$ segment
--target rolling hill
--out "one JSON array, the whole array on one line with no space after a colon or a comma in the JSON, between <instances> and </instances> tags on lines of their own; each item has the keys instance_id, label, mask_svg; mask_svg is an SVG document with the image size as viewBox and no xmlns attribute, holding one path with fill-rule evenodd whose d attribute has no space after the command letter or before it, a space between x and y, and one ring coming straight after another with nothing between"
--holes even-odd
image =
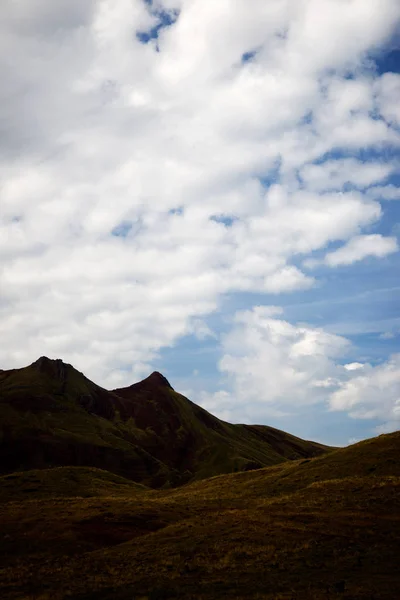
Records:
<instances>
[{"instance_id":1,"label":"rolling hill","mask_svg":"<svg viewBox=\"0 0 400 600\"><path fill-rule=\"evenodd\" d=\"M110 391L95 384L70 365L62 361L42 357L28 367L0 372L0 473L5 474L17 471L62 466L81 466L102 469L153 488L168 487L221 474L255 469L301 458L309 458L327 452L329 448L313 442L305 441L286 433L267 426L234 425L221 421L174 390L164 376L156 372L144 380L129 387Z\"/></svg>"},{"instance_id":2,"label":"rolling hill","mask_svg":"<svg viewBox=\"0 0 400 600\"><path fill-rule=\"evenodd\" d=\"M224 474L170 489L153 490L95 468L65 467L13 473L0 477L0 516L2 528L0 539L0 586L4 600L116 600L177 598L207 600L219 598L285 600L393 600L400 597L400 572L398 568L400 541L400 432L375 438L313 458L303 458L252 471Z\"/></svg>"}]
</instances>

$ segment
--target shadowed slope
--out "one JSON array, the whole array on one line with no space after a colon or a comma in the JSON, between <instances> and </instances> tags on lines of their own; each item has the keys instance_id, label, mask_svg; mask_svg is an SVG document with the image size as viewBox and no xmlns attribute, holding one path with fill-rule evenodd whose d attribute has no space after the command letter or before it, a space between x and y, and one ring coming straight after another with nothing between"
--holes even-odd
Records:
<instances>
[{"instance_id":1,"label":"shadowed slope","mask_svg":"<svg viewBox=\"0 0 400 600\"><path fill-rule=\"evenodd\" d=\"M154 440L143 440L143 447L171 467L190 474L190 478L201 479L222 473L256 469L264 466L276 464L288 459L317 456L331 449L313 442L309 442L267 426L233 425L220 420L175 391L164 377L158 373L154 373L146 379L129 387L114 390L115 394L129 402L130 414L139 428L154 433Z\"/></svg>"},{"instance_id":2,"label":"shadowed slope","mask_svg":"<svg viewBox=\"0 0 400 600\"><path fill-rule=\"evenodd\" d=\"M43 357L26 368L0 372L0 426L2 434L0 444L0 468L2 473L33 468L45 468L53 466L91 466L106 469L114 473L157 487L168 482L177 483L181 480L181 475L165 465L143 449L140 441L148 435L137 428L131 419L121 420L120 413L127 415L129 411L125 400L93 383L71 366L59 361Z\"/></svg>"},{"instance_id":3,"label":"shadowed slope","mask_svg":"<svg viewBox=\"0 0 400 600\"><path fill-rule=\"evenodd\" d=\"M317 458L283 462L278 465L246 473L238 473L216 476L203 481L195 482L185 487L164 492L171 497L182 497L186 494L200 496L204 498L214 498L218 489L218 494L227 499L231 498L239 501L253 497L273 499L300 491L322 482L333 481L340 485L340 481L350 478L366 478L372 482L371 476L400 478L400 432L396 432L369 439L347 447L338 449Z\"/></svg>"},{"instance_id":4,"label":"shadowed slope","mask_svg":"<svg viewBox=\"0 0 400 600\"><path fill-rule=\"evenodd\" d=\"M285 460L318 455L329 449L313 442L308 442L272 428L261 426L233 425L223 422L175 391L165 377L156 372L144 380L129 387L108 391L95 384L71 366L60 361L42 357L26 368L0 372L0 424L2 436L0 441L1 473L54 466L91 466L107 470L152 487L170 486L223 473L254 469L279 463Z\"/></svg>"},{"instance_id":5,"label":"shadowed slope","mask_svg":"<svg viewBox=\"0 0 400 600\"><path fill-rule=\"evenodd\" d=\"M88 467L55 467L50 469L36 469L8 474L0 477L0 502L21 501L34 498L77 497L125 496L148 491L149 488L104 470Z\"/></svg>"},{"instance_id":6,"label":"shadowed slope","mask_svg":"<svg viewBox=\"0 0 400 600\"><path fill-rule=\"evenodd\" d=\"M68 598L75 600L130 600L134 598L176 598L212 600L216 598L287 600L391 600L400 597L400 573L398 567L398 551L400 540L400 432L375 438L321 457L290 462L252 472L223 475L170 490L132 490L126 485L126 495L113 495L114 481L106 482L98 498L55 498L33 493L29 500L4 502L0 508L4 535L0 539L0 586L5 600L44 600ZM102 495L110 484L110 496Z\"/></svg>"}]
</instances>

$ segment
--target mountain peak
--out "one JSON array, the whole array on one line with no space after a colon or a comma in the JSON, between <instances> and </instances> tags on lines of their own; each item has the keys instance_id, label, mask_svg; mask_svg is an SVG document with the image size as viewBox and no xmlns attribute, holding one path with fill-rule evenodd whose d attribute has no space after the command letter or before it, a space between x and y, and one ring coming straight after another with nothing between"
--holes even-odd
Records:
<instances>
[{"instance_id":1,"label":"mountain peak","mask_svg":"<svg viewBox=\"0 0 400 600\"><path fill-rule=\"evenodd\" d=\"M138 391L140 390L144 390L151 393L161 392L163 390L172 390L174 389L166 378L160 372L154 371L146 378L126 388L120 388L113 390L117 395L125 395L126 392L128 395L134 390Z\"/></svg>"},{"instance_id":2,"label":"mountain peak","mask_svg":"<svg viewBox=\"0 0 400 600\"><path fill-rule=\"evenodd\" d=\"M43 365L52 364L58 364L63 363L62 359L52 359L48 357L43 355L33 363L31 364L39 367Z\"/></svg>"},{"instance_id":3,"label":"mountain peak","mask_svg":"<svg viewBox=\"0 0 400 600\"><path fill-rule=\"evenodd\" d=\"M149 383L153 386L162 387L167 387L171 389L173 389L171 385L164 375L157 371L155 371L145 379L144 382Z\"/></svg>"},{"instance_id":4,"label":"mountain peak","mask_svg":"<svg viewBox=\"0 0 400 600\"><path fill-rule=\"evenodd\" d=\"M109 391L97 385L71 366L60 359L51 359L43 355L34 363L22 369L14 369L0 375L0 389L1 405L8 405L11 409L3 411L0 423L0 474L30 468L85 465L109 470L154 487L176 485L192 480L227 472L242 471L278 464L286 459L310 458L329 449L265 426L233 425L221 421L182 395L175 393L165 376L156 371L143 380L128 387Z\"/></svg>"},{"instance_id":5,"label":"mountain peak","mask_svg":"<svg viewBox=\"0 0 400 600\"><path fill-rule=\"evenodd\" d=\"M31 366L40 372L45 374L54 376L58 378L63 379L65 376L66 369L72 366L59 359L51 359L45 356L41 356L40 358L31 364Z\"/></svg>"}]
</instances>

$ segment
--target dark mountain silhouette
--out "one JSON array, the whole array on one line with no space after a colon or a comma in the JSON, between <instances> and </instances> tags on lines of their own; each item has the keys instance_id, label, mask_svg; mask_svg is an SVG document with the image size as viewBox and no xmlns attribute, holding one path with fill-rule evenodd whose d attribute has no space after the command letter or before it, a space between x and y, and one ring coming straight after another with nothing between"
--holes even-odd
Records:
<instances>
[{"instance_id":1,"label":"dark mountain silhouette","mask_svg":"<svg viewBox=\"0 0 400 600\"><path fill-rule=\"evenodd\" d=\"M28 367L0 372L0 473L61 466L80 466L100 468L152 487L175 486L186 482L224 473L249 470L281 463L286 460L317 456L329 450L326 446L304 440L267 426L233 425L220 420L175 391L163 375L155 372L145 379L128 387L109 391L95 384L70 365L62 361L42 357Z\"/></svg>"}]
</instances>

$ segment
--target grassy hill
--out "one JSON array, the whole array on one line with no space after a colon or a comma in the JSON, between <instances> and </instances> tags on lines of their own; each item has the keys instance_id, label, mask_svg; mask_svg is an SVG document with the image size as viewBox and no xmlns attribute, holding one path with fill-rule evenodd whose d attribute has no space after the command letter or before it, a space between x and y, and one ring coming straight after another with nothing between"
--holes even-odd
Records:
<instances>
[{"instance_id":1,"label":"grassy hill","mask_svg":"<svg viewBox=\"0 0 400 600\"><path fill-rule=\"evenodd\" d=\"M400 539L400 435L398 431L314 458L289 461L257 470L220 475L171 489L160 490L148 489L103 471L78 467L52 469L7 475L1 478L0 587L4 600L44 600L68 598L75 600L118 600L176 598L199 599L230 598L294 600L358 599L391 600L400 597L400 572L398 568Z\"/></svg>"},{"instance_id":2,"label":"grassy hill","mask_svg":"<svg viewBox=\"0 0 400 600\"><path fill-rule=\"evenodd\" d=\"M278 430L264 426L234 425L221 421L174 390L161 374L155 373L143 381L126 388L110 391L101 388L71 366L60 361L43 357L28 367L0 372L0 474L29 469L43 469L56 466L83 466L103 469L151 487L169 487L219 474L249 470L300 458L323 454L328 448L316 443L305 441Z\"/></svg>"},{"instance_id":3,"label":"grassy hill","mask_svg":"<svg viewBox=\"0 0 400 600\"><path fill-rule=\"evenodd\" d=\"M104 470L88 467L55 467L50 469L33 470L12 473L0 477L0 502L3 503L18 500L22 501L32 498L63 498L78 497L125 496L150 490L144 486Z\"/></svg>"}]
</instances>

